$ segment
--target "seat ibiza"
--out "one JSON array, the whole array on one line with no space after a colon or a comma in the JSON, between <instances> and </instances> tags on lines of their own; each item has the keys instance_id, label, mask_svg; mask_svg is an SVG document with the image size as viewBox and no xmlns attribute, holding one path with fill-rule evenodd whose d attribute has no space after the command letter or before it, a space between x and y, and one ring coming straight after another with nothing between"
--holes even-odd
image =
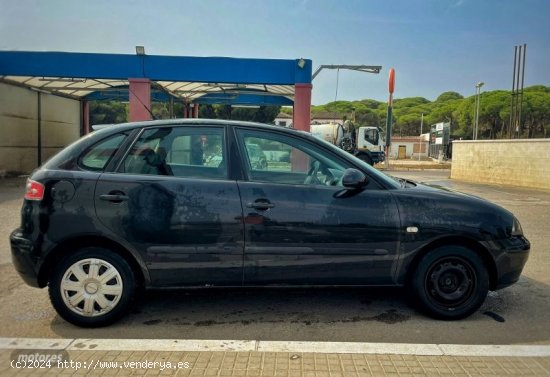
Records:
<instances>
[{"instance_id":1,"label":"seat ibiza","mask_svg":"<svg viewBox=\"0 0 550 377\"><path fill-rule=\"evenodd\" d=\"M253 123L193 119L133 123L110 126L94 132L73 143L32 173L27 183L20 227L10 235L13 264L25 282L34 287L48 287L51 302L61 317L74 324L89 327L110 325L128 311L139 289L175 287L320 286L405 286L422 311L439 319L459 319L474 313L484 301L489 290L504 288L518 280L531 248L516 218L507 210L472 196L389 177L347 153L304 132Z\"/></svg>"}]
</instances>

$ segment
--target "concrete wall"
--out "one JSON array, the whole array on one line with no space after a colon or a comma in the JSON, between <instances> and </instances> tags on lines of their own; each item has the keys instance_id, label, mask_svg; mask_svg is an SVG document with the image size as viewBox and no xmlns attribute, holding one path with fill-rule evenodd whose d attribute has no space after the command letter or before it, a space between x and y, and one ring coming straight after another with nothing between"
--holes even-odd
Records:
<instances>
[{"instance_id":1,"label":"concrete wall","mask_svg":"<svg viewBox=\"0 0 550 377\"><path fill-rule=\"evenodd\" d=\"M41 152L42 162L80 136L81 122L80 101L34 91L24 88L0 82L0 130L1 134L0 143L0 174L11 173L29 173L38 166L38 133L40 128L42 144ZM38 111L38 99L40 95L40 118Z\"/></svg>"},{"instance_id":2,"label":"concrete wall","mask_svg":"<svg viewBox=\"0 0 550 377\"><path fill-rule=\"evenodd\" d=\"M482 183L513 185L537 188L550 189L550 139L524 139L520 140L503 140L453 141L453 156L451 172L451 178Z\"/></svg>"}]
</instances>

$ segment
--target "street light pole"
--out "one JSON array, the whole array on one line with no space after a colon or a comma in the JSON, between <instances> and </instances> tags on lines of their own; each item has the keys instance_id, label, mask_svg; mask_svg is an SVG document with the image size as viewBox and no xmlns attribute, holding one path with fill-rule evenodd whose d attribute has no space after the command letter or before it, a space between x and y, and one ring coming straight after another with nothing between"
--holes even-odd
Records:
<instances>
[{"instance_id":1,"label":"street light pole","mask_svg":"<svg viewBox=\"0 0 550 377\"><path fill-rule=\"evenodd\" d=\"M477 93L477 87L476 87L475 91L475 95L474 102L475 100L474 107L474 117L472 127L472 140L475 140L476 131L477 112L478 108L477 103L478 98Z\"/></svg>"},{"instance_id":2,"label":"street light pole","mask_svg":"<svg viewBox=\"0 0 550 377\"><path fill-rule=\"evenodd\" d=\"M474 140L477 140L478 136L479 116L480 98L481 88L484 84L484 82L478 82L475 87L476 87L476 110L475 114L476 118L475 120L475 124L474 137L473 135Z\"/></svg>"}]
</instances>

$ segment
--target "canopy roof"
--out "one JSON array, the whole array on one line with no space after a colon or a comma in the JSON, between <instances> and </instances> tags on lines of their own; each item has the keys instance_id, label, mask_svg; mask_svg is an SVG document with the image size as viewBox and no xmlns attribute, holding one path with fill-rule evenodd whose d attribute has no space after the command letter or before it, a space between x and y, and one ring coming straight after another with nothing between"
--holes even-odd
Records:
<instances>
[{"instance_id":1,"label":"canopy roof","mask_svg":"<svg viewBox=\"0 0 550 377\"><path fill-rule=\"evenodd\" d=\"M54 52L38 52L0 51L0 80L77 99L114 99L127 100L129 79L144 78L151 80L153 101L167 100L171 97L179 98L187 102L256 105L270 104L281 105L292 105L294 97L294 84L299 83L311 83L311 60L301 59L288 60L276 59L250 59L219 57L188 57L141 55L103 54Z\"/></svg>"}]
</instances>

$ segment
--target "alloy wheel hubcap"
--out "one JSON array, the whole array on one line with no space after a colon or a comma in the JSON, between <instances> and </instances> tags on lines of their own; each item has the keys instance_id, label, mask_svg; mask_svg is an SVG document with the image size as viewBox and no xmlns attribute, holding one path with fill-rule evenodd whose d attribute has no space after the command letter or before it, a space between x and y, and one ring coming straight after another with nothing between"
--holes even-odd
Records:
<instances>
[{"instance_id":1,"label":"alloy wheel hubcap","mask_svg":"<svg viewBox=\"0 0 550 377\"><path fill-rule=\"evenodd\" d=\"M72 311L80 315L88 317L93 317L106 314L116 307L122 296L123 288L122 278L119 271L111 264L104 260L96 258L88 258L79 261L70 266L65 272L62 278L60 286L61 295L65 305Z\"/></svg>"}]
</instances>

